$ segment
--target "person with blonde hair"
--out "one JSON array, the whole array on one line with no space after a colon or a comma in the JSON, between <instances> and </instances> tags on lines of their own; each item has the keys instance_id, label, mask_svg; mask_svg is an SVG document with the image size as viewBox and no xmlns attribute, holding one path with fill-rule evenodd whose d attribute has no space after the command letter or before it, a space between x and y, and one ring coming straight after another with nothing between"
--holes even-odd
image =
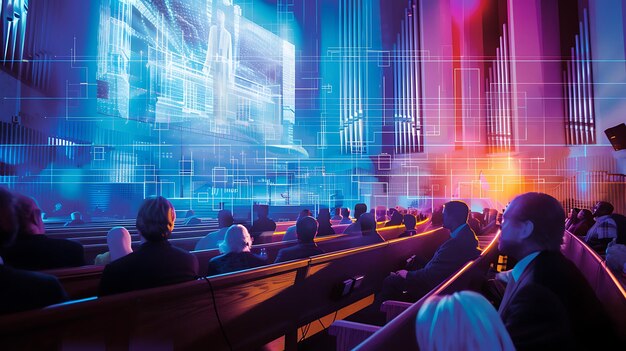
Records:
<instances>
[{"instance_id":1,"label":"person with blonde hair","mask_svg":"<svg viewBox=\"0 0 626 351\"><path fill-rule=\"evenodd\" d=\"M224 241L220 243L219 248L222 254L211 259L208 266L208 275L222 274L261 266L267 263L264 259L250 252L252 244L252 239L247 229L241 224L230 226L225 235Z\"/></svg>"},{"instance_id":2,"label":"person with blonde hair","mask_svg":"<svg viewBox=\"0 0 626 351\"><path fill-rule=\"evenodd\" d=\"M97 255L95 259L95 265L105 265L110 263L133 252L131 245L131 236L127 229L121 226L115 226L107 234L107 245L110 250L102 254Z\"/></svg>"},{"instance_id":3,"label":"person with blonde hair","mask_svg":"<svg viewBox=\"0 0 626 351\"><path fill-rule=\"evenodd\" d=\"M449 351L461 350L514 351L515 347L500 317L495 309L485 297L473 291L462 291L447 295L436 295L428 297L418 312L416 323L416 335L420 351Z\"/></svg>"}]
</instances>

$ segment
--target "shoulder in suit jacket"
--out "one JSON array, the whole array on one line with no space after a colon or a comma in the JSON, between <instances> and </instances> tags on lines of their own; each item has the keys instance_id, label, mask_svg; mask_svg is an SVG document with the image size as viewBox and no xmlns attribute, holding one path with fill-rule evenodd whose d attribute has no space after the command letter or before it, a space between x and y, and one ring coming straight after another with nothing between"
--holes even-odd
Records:
<instances>
[{"instance_id":1,"label":"shoulder in suit jacket","mask_svg":"<svg viewBox=\"0 0 626 351\"><path fill-rule=\"evenodd\" d=\"M53 304L59 303L67 300L67 295L56 277L51 275L35 272L16 269L0 264L0 305L0 314L13 313L32 309L41 308Z\"/></svg>"},{"instance_id":2,"label":"shoulder in suit jacket","mask_svg":"<svg viewBox=\"0 0 626 351\"><path fill-rule=\"evenodd\" d=\"M67 267L77 267L85 264L83 246L79 243L71 240L51 238L44 235L38 234L36 235L26 235L18 238L14 245L9 248L4 252L3 256L7 264L15 268L31 270L42 270Z\"/></svg>"},{"instance_id":3,"label":"shoulder in suit jacket","mask_svg":"<svg viewBox=\"0 0 626 351\"><path fill-rule=\"evenodd\" d=\"M297 245L279 250L279 251L275 260L275 263L288 261L302 258L306 258L325 253L322 249L318 247L316 243L298 243Z\"/></svg>"}]
</instances>

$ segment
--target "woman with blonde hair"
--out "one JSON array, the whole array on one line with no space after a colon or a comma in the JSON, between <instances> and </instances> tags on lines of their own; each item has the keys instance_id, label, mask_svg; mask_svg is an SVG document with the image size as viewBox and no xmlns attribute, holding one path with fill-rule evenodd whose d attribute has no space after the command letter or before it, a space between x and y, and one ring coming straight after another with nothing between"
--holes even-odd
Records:
<instances>
[{"instance_id":1,"label":"woman with blonde hair","mask_svg":"<svg viewBox=\"0 0 626 351\"><path fill-rule=\"evenodd\" d=\"M473 291L462 291L447 295L437 295L428 297L418 312L416 323L416 333L420 351L449 351L461 350L514 351L515 347L498 313L485 297Z\"/></svg>"},{"instance_id":2,"label":"woman with blonde hair","mask_svg":"<svg viewBox=\"0 0 626 351\"><path fill-rule=\"evenodd\" d=\"M222 274L261 266L267 263L264 259L250 252L252 244L252 239L247 229L242 225L231 225L225 234L224 241L219 244L219 249L222 254L213 258L209 261L208 271L208 275Z\"/></svg>"}]
</instances>

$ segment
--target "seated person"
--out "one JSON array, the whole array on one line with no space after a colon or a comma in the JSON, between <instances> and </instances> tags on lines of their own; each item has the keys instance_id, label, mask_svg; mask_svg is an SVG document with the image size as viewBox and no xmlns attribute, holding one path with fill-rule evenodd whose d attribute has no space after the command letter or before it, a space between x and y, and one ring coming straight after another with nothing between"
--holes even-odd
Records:
<instances>
[{"instance_id":1,"label":"seated person","mask_svg":"<svg viewBox=\"0 0 626 351\"><path fill-rule=\"evenodd\" d=\"M578 212L578 222L570 227L569 231L573 234L579 237L584 238L589 230L595 223L592 212L587 209L583 209Z\"/></svg>"},{"instance_id":2,"label":"seated person","mask_svg":"<svg viewBox=\"0 0 626 351\"><path fill-rule=\"evenodd\" d=\"M353 222L351 218L350 217L350 209L348 208L341 208L341 211L342 219L339 224L352 224Z\"/></svg>"},{"instance_id":3,"label":"seated person","mask_svg":"<svg viewBox=\"0 0 626 351\"><path fill-rule=\"evenodd\" d=\"M214 275L227 273L247 269L261 266L267 263L264 259L250 252L252 244L252 239L247 229L242 225L232 225L226 232L224 240L219 247L222 255L214 257L209 261L207 275Z\"/></svg>"},{"instance_id":4,"label":"seated person","mask_svg":"<svg viewBox=\"0 0 626 351\"><path fill-rule=\"evenodd\" d=\"M361 215L367 212L367 205L363 203L357 203L355 206L355 210L354 217L356 221L352 223L344 230L343 234L358 235L362 234L361 233L360 228L360 223L358 224L356 223Z\"/></svg>"},{"instance_id":5,"label":"seated person","mask_svg":"<svg viewBox=\"0 0 626 351\"><path fill-rule=\"evenodd\" d=\"M287 228L285 233L282 239L282 241L286 241L295 240L297 239L297 227L298 226L294 225ZM303 209L299 214L296 220L296 224L301 218L312 216L312 215L311 211L307 209Z\"/></svg>"},{"instance_id":6,"label":"seated person","mask_svg":"<svg viewBox=\"0 0 626 351\"><path fill-rule=\"evenodd\" d=\"M57 278L51 275L17 269L7 266L0 256L0 293L0 315L5 314L40 308L67 300L67 296ZM19 229L19 225L13 202L15 197L5 188L0 187L0 222L0 248L5 248L13 242Z\"/></svg>"},{"instance_id":7,"label":"seated person","mask_svg":"<svg viewBox=\"0 0 626 351\"><path fill-rule=\"evenodd\" d=\"M571 231L575 224L577 224L579 220L578 215L580 211L580 209L575 207L571 208L567 218L566 217L565 225L565 229L571 232Z\"/></svg>"},{"instance_id":8,"label":"seated person","mask_svg":"<svg viewBox=\"0 0 626 351\"><path fill-rule=\"evenodd\" d=\"M321 208L319 211L317 220L318 222L318 229L317 236L321 236L334 235L335 232L330 221L330 213L328 208Z\"/></svg>"},{"instance_id":9,"label":"seated person","mask_svg":"<svg viewBox=\"0 0 626 351\"><path fill-rule=\"evenodd\" d=\"M390 219L387 215L387 210L385 206L376 206L375 211L375 216L376 222L385 222L389 220Z\"/></svg>"},{"instance_id":10,"label":"seated person","mask_svg":"<svg viewBox=\"0 0 626 351\"><path fill-rule=\"evenodd\" d=\"M404 270L393 272L384 280L381 292L377 294L375 303L379 306L382 302L390 299L416 301L430 291L469 261L476 259L481 253L476 236L467 223L470 208L462 201L450 201L444 205L443 214L443 227L450 230L450 238L438 248L431 259L422 268L410 271Z\"/></svg>"},{"instance_id":11,"label":"seated person","mask_svg":"<svg viewBox=\"0 0 626 351\"><path fill-rule=\"evenodd\" d=\"M185 219L182 225L186 226L197 225L202 224L202 220L200 217L196 216L194 211L190 209L186 213Z\"/></svg>"},{"instance_id":12,"label":"seated person","mask_svg":"<svg viewBox=\"0 0 626 351\"><path fill-rule=\"evenodd\" d=\"M380 235L377 231L376 226L377 224L373 215L369 213L365 213L360 216L356 223L360 226L360 231L362 238L358 244L358 246L364 246L382 242L386 241Z\"/></svg>"},{"instance_id":13,"label":"seated person","mask_svg":"<svg viewBox=\"0 0 626 351\"><path fill-rule=\"evenodd\" d=\"M107 234L107 245L110 250L102 254L97 255L95 259L95 265L106 265L133 252L131 245L131 237L127 229L120 226L112 228Z\"/></svg>"},{"instance_id":14,"label":"seated person","mask_svg":"<svg viewBox=\"0 0 626 351\"><path fill-rule=\"evenodd\" d=\"M136 226L143 242L139 248L133 252L108 264L102 274L99 290L100 296L113 294L173 284L196 279L198 272L198 262L195 256L186 251L171 245L168 240L174 227L176 215L173 205L165 198L161 196L147 198L139 209L136 221Z\"/></svg>"},{"instance_id":15,"label":"seated person","mask_svg":"<svg viewBox=\"0 0 626 351\"><path fill-rule=\"evenodd\" d=\"M427 227L426 226L425 231L427 231L435 229L441 227L443 223L443 208L444 207L440 206L436 208L432 212L431 216L431 220Z\"/></svg>"},{"instance_id":16,"label":"seated person","mask_svg":"<svg viewBox=\"0 0 626 351\"><path fill-rule=\"evenodd\" d=\"M482 232L482 228L479 220L471 214L470 215L468 219L468 224L472 230L473 231L478 235L480 235Z\"/></svg>"},{"instance_id":17,"label":"seated person","mask_svg":"<svg viewBox=\"0 0 626 351\"><path fill-rule=\"evenodd\" d=\"M335 208L334 209L334 214L331 220L336 221L340 221L344 218L343 217L341 214L341 208L337 207Z\"/></svg>"},{"instance_id":18,"label":"seated person","mask_svg":"<svg viewBox=\"0 0 626 351\"><path fill-rule=\"evenodd\" d=\"M318 228L318 222L312 217L303 217L296 222L298 242L297 245L279 250L276 258L275 263L282 262L322 254L325 252L318 247L314 241Z\"/></svg>"},{"instance_id":19,"label":"seated person","mask_svg":"<svg viewBox=\"0 0 626 351\"><path fill-rule=\"evenodd\" d=\"M617 227L617 237L613 241L609 243L606 252L606 263L609 268L619 276L626 264L626 217L620 214L611 214L612 217Z\"/></svg>"},{"instance_id":20,"label":"seated person","mask_svg":"<svg viewBox=\"0 0 626 351\"><path fill-rule=\"evenodd\" d=\"M612 204L604 201L598 201L591 211L596 219L596 223L591 227L585 236L584 240L587 245L594 249L598 253L603 255L605 252L609 242L616 238L617 234L617 230L615 222L611 217L614 209Z\"/></svg>"},{"instance_id":21,"label":"seated person","mask_svg":"<svg viewBox=\"0 0 626 351\"><path fill-rule=\"evenodd\" d=\"M220 210L218 213L218 225L219 229L208 234L203 238L199 240L195 247L195 250L205 250L218 248L219 243L224 240L225 233L228 229L234 222L234 218L229 210Z\"/></svg>"},{"instance_id":22,"label":"seated person","mask_svg":"<svg viewBox=\"0 0 626 351\"><path fill-rule=\"evenodd\" d=\"M65 223L64 226L66 227L75 226L79 226L85 224L81 213L77 211L71 213L70 218L71 220Z\"/></svg>"},{"instance_id":23,"label":"seated person","mask_svg":"<svg viewBox=\"0 0 626 351\"><path fill-rule=\"evenodd\" d=\"M389 221L385 223L385 227L402 225L403 223L403 216L399 211L395 210L393 212L392 210L391 218Z\"/></svg>"},{"instance_id":24,"label":"seated person","mask_svg":"<svg viewBox=\"0 0 626 351\"><path fill-rule=\"evenodd\" d=\"M403 219L405 227L405 232L400 235L399 237L403 237L412 236L416 234L415 226L416 224L416 218L414 215L410 214L406 214Z\"/></svg>"},{"instance_id":25,"label":"seated person","mask_svg":"<svg viewBox=\"0 0 626 351\"><path fill-rule=\"evenodd\" d=\"M272 219L268 218L269 206L265 205L256 205L257 213L257 218L254 222L250 230L250 234L254 237L254 239L258 238L263 232L270 231L275 231L276 227L276 223Z\"/></svg>"},{"instance_id":26,"label":"seated person","mask_svg":"<svg viewBox=\"0 0 626 351\"><path fill-rule=\"evenodd\" d=\"M50 238L44 235L45 229L43 221L41 217L41 211L37 203L33 198L19 194L16 199L15 208L19 223L19 229L15 243L10 247L6 249L3 256L6 264L16 268L31 270L43 270L67 267L76 267L85 265L84 253L83 246L79 243L71 240Z\"/></svg>"},{"instance_id":27,"label":"seated person","mask_svg":"<svg viewBox=\"0 0 626 351\"><path fill-rule=\"evenodd\" d=\"M483 350L498 351L516 351L508 332L493 305L483 296L473 291L462 291L447 295L435 295L428 297L420 308L417 316L415 330L420 351L453 350L479 351Z\"/></svg>"}]
</instances>

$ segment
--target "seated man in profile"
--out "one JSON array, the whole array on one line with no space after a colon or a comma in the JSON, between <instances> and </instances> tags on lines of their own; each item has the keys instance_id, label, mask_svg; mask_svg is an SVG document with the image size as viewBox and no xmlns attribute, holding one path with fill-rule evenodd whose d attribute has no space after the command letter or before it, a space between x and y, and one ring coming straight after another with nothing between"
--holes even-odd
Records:
<instances>
[{"instance_id":1,"label":"seated man in profile","mask_svg":"<svg viewBox=\"0 0 626 351\"><path fill-rule=\"evenodd\" d=\"M137 229L144 241L138 249L131 253L108 264L103 271L100 283L99 292L100 296L113 294L149 288L178 283L195 279L198 273L198 262L195 256L186 251L171 245L168 240L174 227L176 216L173 205L162 196L148 198L144 201L138 212L136 223Z\"/></svg>"},{"instance_id":2,"label":"seated man in profile","mask_svg":"<svg viewBox=\"0 0 626 351\"><path fill-rule=\"evenodd\" d=\"M300 218L296 224L296 229L298 241L297 245L290 247L281 249L278 253L275 263L282 262L322 254L325 252L318 247L314 240L317 233L318 223L313 217L306 217Z\"/></svg>"},{"instance_id":3,"label":"seated man in profile","mask_svg":"<svg viewBox=\"0 0 626 351\"><path fill-rule=\"evenodd\" d=\"M40 308L67 300L66 294L57 278L51 275L36 272L32 272L13 268L5 265L0 256L0 300L0 314L13 313L31 309ZM5 189L0 187L0 222L0 249L9 246L15 239L19 226L13 203L13 195Z\"/></svg>"},{"instance_id":4,"label":"seated man in profile","mask_svg":"<svg viewBox=\"0 0 626 351\"><path fill-rule=\"evenodd\" d=\"M50 238L45 235L45 227L41 215L41 211L37 203L33 198L21 194L16 196L15 209L17 217L19 221L19 229L15 243L10 247L5 250L4 255L5 262L12 267L17 268L31 270L42 270L67 267L75 267L85 265L84 253L83 246L77 242L65 239Z\"/></svg>"},{"instance_id":5,"label":"seated man in profile","mask_svg":"<svg viewBox=\"0 0 626 351\"><path fill-rule=\"evenodd\" d=\"M219 242L224 241L225 234L228 229L234 222L233 216L229 210L220 210L218 213L218 223L219 229L208 234L203 238L199 240L195 247L195 250L205 250L218 248Z\"/></svg>"},{"instance_id":6,"label":"seated man in profile","mask_svg":"<svg viewBox=\"0 0 626 351\"><path fill-rule=\"evenodd\" d=\"M477 258L481 252L478 246L478 239L467 223L470 208L462 201L450 201L444 205L443 214L443 227L451 230L450 238L439 247L430 261L422 268L410 271L404 270L393 272L384 280L382 290L375 298L379 306L383 301L392 299L416 301L450 276L467 262Z\"/></svg>"},{"instance_id":7,"label":"seated man in profile","mask_svg":"<svg viewBox=\"0 0 626 351\"><path fill-rule=\"evenodd\" d=\"M584 238L584 242L600 254L604 254L609 242L610 242L617 237L617 227L615 222L610 215L613 213L614 208L611 203L603 201L598 201L592 209L592 214L596 219L596 223L589 229Z\"/></svg>"}]
</instances>

